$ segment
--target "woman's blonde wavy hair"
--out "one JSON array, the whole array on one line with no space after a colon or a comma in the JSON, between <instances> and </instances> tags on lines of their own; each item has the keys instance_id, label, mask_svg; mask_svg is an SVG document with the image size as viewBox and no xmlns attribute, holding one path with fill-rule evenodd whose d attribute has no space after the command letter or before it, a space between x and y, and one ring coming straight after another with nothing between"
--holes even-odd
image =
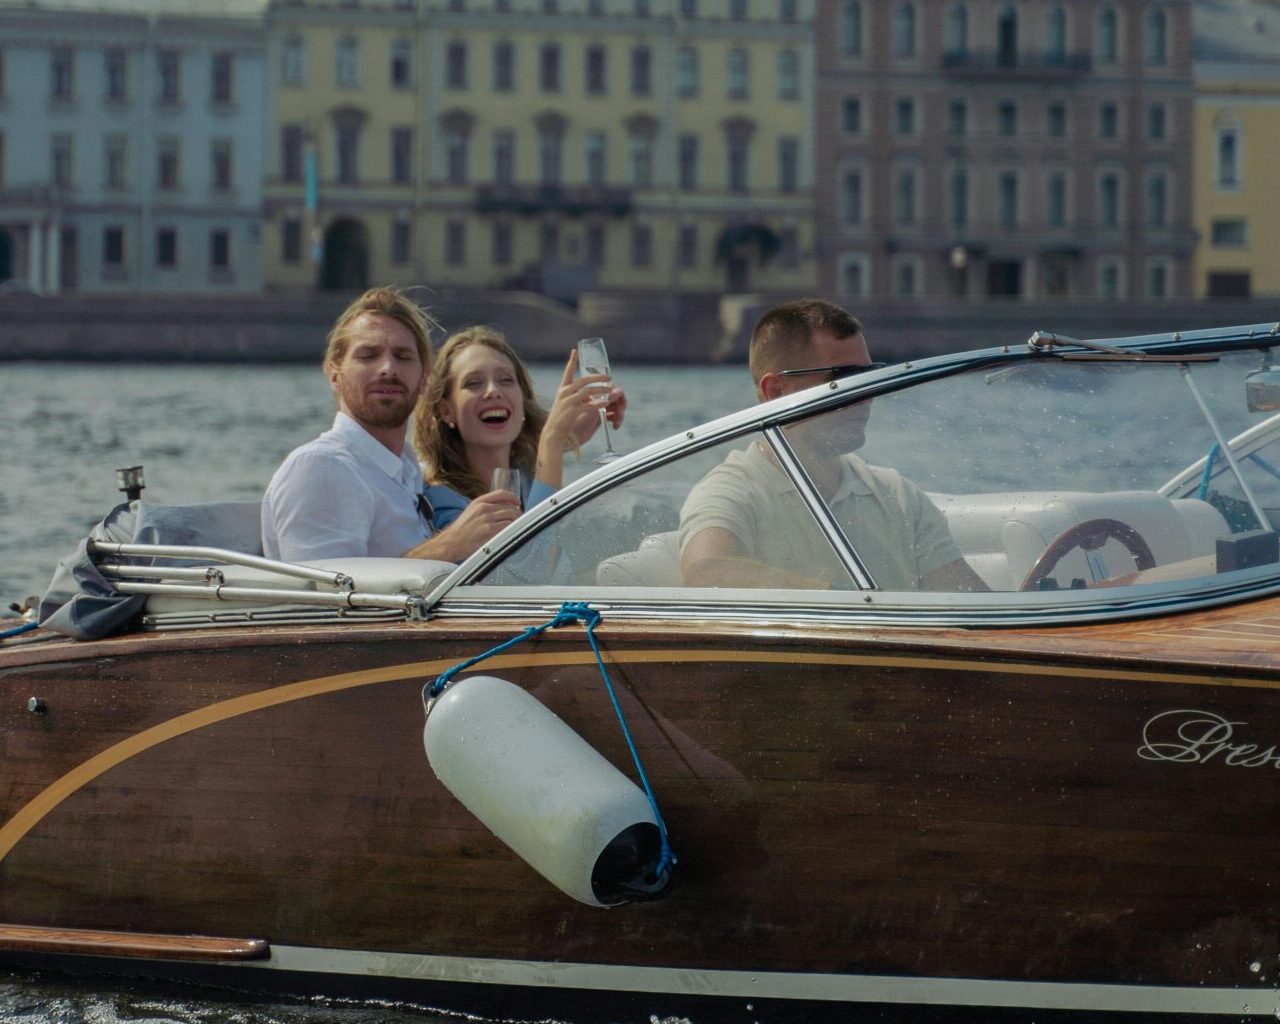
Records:
<instances>
[{"instance_id":1,"label":"woman's blonde wavy hair","mask_svg":"<svg viewBox=\"0 0 1280 1024\"><path fill-rule=\"evenodd\" d=\"M454 366L460 354L473 345L483 345L504 356L512 363L523 398L525 420L512 446L510 464L533 479L540 435L548 415L537 401L528 370L500 331L487 326L475 326L456 332L448 337L437 352L431 380L416 409L413 444L424 464L425 477L430 483L447 485L472 500L490 489L487 481L481 481L470 469L463 440L457 429L448 427L442 416L445 401L450 397L455 383Z\"/></svg>"}]
</instances>

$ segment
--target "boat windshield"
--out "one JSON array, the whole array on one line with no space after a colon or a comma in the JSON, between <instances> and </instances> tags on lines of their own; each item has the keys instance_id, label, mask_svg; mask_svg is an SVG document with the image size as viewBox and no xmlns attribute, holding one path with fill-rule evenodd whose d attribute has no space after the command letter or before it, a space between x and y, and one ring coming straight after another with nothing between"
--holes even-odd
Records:
<instances>
[{"instance_id":1,"label":"boat windshield","mask_svg":"<svg viewBox=\"0 0 1280 1024\"><path fill-rule=\"evenodd\" d=\"M1260 366L1259 352L1248 350L1197 363L1028 359L1003 367L960 373L807 415L668 462L587 500L531 536L476 581L483 585L572 584L598 586L1011 592L1144 586L1274 566L1280 509L1280 416L1250 409L1245 378Z\"/></svg>"}]
</instances>

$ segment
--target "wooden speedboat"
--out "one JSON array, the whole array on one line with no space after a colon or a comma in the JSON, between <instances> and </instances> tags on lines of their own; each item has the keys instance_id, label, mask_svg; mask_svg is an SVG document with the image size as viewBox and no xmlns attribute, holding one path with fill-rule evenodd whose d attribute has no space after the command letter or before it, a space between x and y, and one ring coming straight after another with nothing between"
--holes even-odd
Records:
<instances>
[{"instance_id":1,"label":"wooden speedboat","mask_svg":"<svg viewBox=\"0 0 1280 1024\"><path fill-rule=\"evenodd\" d=\"M409 998L459 1010L529 1018L539 1009L573 1020L955 1019L1228 1019L1280 1015L1280 909L1270 857L1280 839L1280 417L1280 382L1268 359L1280 325L1081 343L1039 333L1026 345L931 359L842 379L680 434L588 475L524 517L459 568L380 561L292 570L233 553L101 543L94 555L118 590L147 602L127 632L78 641L40 630L0 643L0 957L14 963L160 976L252 989ZM515 851L491 818L444 785L422 697L445 671L553 618L564 602L586 602L602 656L676 861L644 897L583 895L553 876L566 852ZM778 566L810 586L688 586L679 535L698 485L733 452L754 452L785 482L807 563ZM925 494L984 590L889 586L881 552L852 545L839 497L825 501L819 459L847 460L854 449L865 463L892 467ZM531 696L619 773L640 780L582 622L565 622L451 677L442 702L483 674ZM518 789L504 813L549 842L570 832L580 779L531 766L510 733L486 733L494 714L459 708L444 732L474 771L498 771L481 789ZM185 568L159 569L166 551Z\"/></svg>"}]
</instances>

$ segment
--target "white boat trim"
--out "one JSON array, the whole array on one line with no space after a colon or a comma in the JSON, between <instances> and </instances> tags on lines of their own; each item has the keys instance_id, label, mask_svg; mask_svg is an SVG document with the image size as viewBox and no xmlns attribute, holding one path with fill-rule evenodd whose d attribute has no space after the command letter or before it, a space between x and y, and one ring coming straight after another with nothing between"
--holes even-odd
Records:
<instances>
[{"instance_id":1,"label":"white boat trim","mask_svg":"<svg viewBox=\"0 0 1280 1024\"><path fill-rule=\"evenodd\" d=\"M961 978L931 978L845 974L722 970L509 960L300 947L272 944L269 958L227 965L237 970L265 970L378 977L435 982L646 993L683 996L942 1006L995 1007L1096 1012L1134 1012L1277 1017L1280 1013L1280 990L1274 987L1222 988L1002 981Z\"/></svg>"}]
</instances>

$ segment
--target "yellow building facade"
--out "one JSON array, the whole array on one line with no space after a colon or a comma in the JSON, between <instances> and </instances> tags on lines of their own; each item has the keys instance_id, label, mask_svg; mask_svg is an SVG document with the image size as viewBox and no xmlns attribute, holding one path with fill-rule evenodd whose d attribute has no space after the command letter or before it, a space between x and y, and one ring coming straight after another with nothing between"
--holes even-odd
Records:
<instances>
[{"instance_id":1,"label":"yellow building facade","mask_svg":"<svg viewBox=\"0 0 1280 1024\"><path fill-rule=\"evenodd\" d=\"M1270 4L1197 4L1196 96L1194 138L1195 223L1199 237L1193 266L1196 297L1227 298L1280 295L1280 204L1276 200L1275 168L1280 165L1280 29L1280 10Z\"/></svg>"},{"instance_id":2,"label":"yellow building facade","mask_svg":"<svg viewBox=\"0 0 1280 1024\"><path fill-rule=\"evenodd\" d=\"M290 290L390 282L445 288L523 287L568 299L589 291L647 292L802 291L813 288L813 2L781 3L772 0L585 0L440 3L398 0L359 8L320 3L275 3L267 13L271 88L265 247L267 287Z\"/></svg>"}]
</instances>

